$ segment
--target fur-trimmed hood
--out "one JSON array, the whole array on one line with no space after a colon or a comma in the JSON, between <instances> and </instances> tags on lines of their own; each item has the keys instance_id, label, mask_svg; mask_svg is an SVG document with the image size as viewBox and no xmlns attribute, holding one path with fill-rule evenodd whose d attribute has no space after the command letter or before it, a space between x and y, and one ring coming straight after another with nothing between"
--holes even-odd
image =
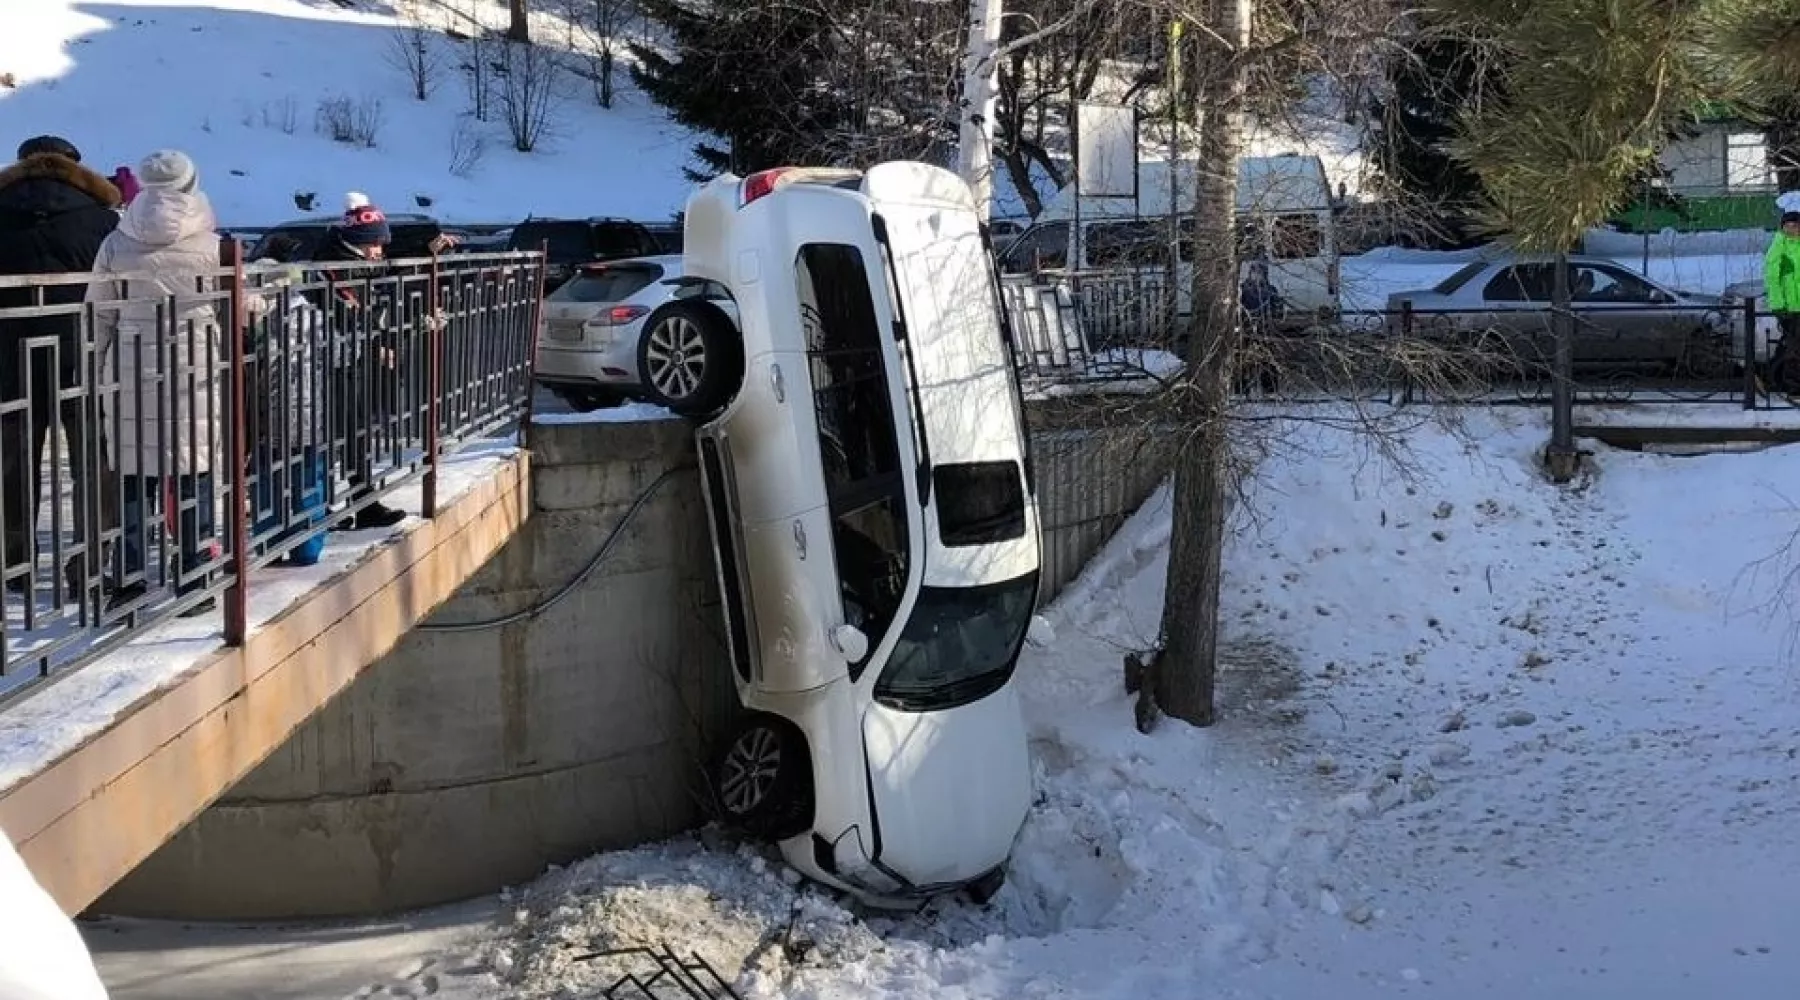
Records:
<instances>
[{"instance_id":1,"label":"fur-trimmed hood","mask_svg":"<svg viewBox=\"0 0 1800 1000\"><path fill-rule=\"evenodd\" d=\"M29 156L0 170L0 198L4 198L11 189L27 181L44 180L55 182L86 196L105 208L118 208L122 202L121 193L111 181L76 162L60 155L47 153Z\"/></svg>"}]
</instances>

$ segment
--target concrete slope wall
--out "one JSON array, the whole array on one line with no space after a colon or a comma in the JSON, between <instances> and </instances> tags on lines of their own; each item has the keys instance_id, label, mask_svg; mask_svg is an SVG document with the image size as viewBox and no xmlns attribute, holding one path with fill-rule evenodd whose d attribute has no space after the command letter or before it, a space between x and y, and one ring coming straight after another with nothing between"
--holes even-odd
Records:
<instances>
[{"instance_id":1,"label":"concrete slope wall","mask_svg":"<svg viewBox=\"0 0 1800 1000\"><path fill-rule=\"evenodd\" d=\"M618 544L565 599L537 618L475 632L416 632L295 735L291 741L98 903L98 912L192 919L273 919L382 913L474 896L535 877L545 866L670 835L701 822L703 749L736 707L722 640L710 545L685 423L537 424L531 434L534 513L519 535L431 620L440 625L500 617L546 599L579 576L632 503L665 473L674 470L620 535ZM1052 419L1033 433L1050 592L1061 589L1162 476L1142 430L1074 430Z\"/></svg>"}]
</instances>

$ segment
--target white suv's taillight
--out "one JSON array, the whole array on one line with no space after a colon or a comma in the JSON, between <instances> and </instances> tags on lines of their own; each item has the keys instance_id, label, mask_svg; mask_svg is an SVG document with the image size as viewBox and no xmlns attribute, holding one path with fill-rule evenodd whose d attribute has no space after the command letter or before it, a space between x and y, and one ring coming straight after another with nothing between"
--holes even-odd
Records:
<instances>
[{"instance_id":1,"label":"white suv's taillight","mask_svg":"<svg viewBox=\"0 0 1800 1000\"><path fill-rule=\"evenodd\" d=\"M745 206L773 192L779 185L780 178L796 169L791 167L784 167L757 172L746 177L740 184L739 208Z\"/></svg>"},{"instance_id":2,"label":"white suv's taillight","mask_svg":"<svg viewBox=\"0 0 1800 1000\"><path fill-rule=\"evenodd\" d=\"M611 307L588 321L591 326L624 326L636 321L647 315L650 310L643 305L621 305Z\"/></svg>"}]
</instances>

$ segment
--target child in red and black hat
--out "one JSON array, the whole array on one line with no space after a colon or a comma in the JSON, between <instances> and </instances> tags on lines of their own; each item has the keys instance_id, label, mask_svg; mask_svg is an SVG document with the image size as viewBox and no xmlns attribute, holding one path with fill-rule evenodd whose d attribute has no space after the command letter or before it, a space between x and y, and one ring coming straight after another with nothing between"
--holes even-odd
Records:
<instances>
[{"instance_id":1,"label":"child in red and black hat","mask_svg":"<svg viewBox=\"0 0 1800 1000\"><path fill-rule=\"evenodd\" d=\"M373 397L384 395L374 389L393 374L390 367L393 354L385 327L385 310L381 303L360 302L354 287L356 278L369 277L368 269L357 269L353 274L339 275L327 270L325 276L345 282L335 285L335 301L318 304L332 316L335 330L353 335L353 342L341 355L347 362L339 371L337 419L343 446L343 468L351 488L351 504L363 504L351 520L338 527L360 530L390 527L404 519L405 513L369 499L373 491L365 484L375 435ZM313 258L315 262L358 262L383 260L392 234L384 213L361 191L346 194L344 218L322 241Z\"/></svg>"}]
</instances>

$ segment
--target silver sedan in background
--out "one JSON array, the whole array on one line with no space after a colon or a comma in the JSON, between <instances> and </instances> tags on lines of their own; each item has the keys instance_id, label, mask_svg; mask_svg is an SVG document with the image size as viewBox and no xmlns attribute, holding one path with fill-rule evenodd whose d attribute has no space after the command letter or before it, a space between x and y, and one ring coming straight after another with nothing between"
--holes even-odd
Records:
<instances>
[{"instance_id":1,"label":"silver sedan in background","mask_svg":"<svg viewBox=\"0 0 1800 1000\"><path fill-rule=\"evenodd\" d=\"M1607 258L1567 257L1572 312L1575 318L1574 354L1577 365L1616 367L1656 366L1694 375L1714 376L1726 373L1733 364L1729 341L1730 321L1719 297L1668 289ZM1551 296L1555 275L1553 259L1502 253L1469 263L1430 289L1390 294L1386 322L1389 333L1403 333L1403 310L1411 309L1410 335L1482 344L1486 349L1503 350L1526 365L1546 362L1553 354Z\"/></svg>"}]
</instances>

